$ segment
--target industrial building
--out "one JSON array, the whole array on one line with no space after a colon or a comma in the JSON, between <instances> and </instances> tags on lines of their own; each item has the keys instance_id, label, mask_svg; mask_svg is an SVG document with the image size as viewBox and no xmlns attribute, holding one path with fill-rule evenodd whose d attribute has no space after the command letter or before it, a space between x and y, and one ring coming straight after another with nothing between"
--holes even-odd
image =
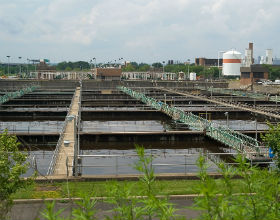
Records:
<instances>
[{"instance_id":1,"label":"industrial building","mask_svg":"<svg viewBox=\"0 0 280 220\"><path fill-rule=\"evenodd\" d=\"M120 80L122 75L122 69L120 68L96 68L95 72L96 76L96 79L108 81L111 81Z\"/></svg>"},{"instance_id":2,"label":"industrial building","mask_svg":"<svg viewBox=\"0 0 280 220\"><path fill-rule=\"evenodd\" d=\"M214 59L202 58L195 58L195 65L198 66L204 66L208 67L215 66L222 66L223 62L223 59L219 59L219 63L218 64L218 59Z\"/></svg>"},{"instance_id":3,"label":"industrial building","mask_svg":"<svg viewBox=\"0 0 280 220\"><path fill-rule=\"evenodd\" d=\"M262 65L258 64L254 64L256 65L252 65L249 67L241 67L240 70L241 71L240 84L245 85L252 84L258 81L259 80L263 80L263 79L267 80L268 78L268 72L269 72L267 68Z\"/></svg>"}]
</instances>

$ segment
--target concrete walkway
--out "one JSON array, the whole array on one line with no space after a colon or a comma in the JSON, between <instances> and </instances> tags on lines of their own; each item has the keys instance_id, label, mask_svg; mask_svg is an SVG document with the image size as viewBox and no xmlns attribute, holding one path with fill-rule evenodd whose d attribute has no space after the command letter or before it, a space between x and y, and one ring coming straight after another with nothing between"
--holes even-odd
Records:
<instances>
[{"instance_id":1,"label":"concrete walkway","mask_svg":"<svg viewBox=\"0 0 280 220\"><path fill-rule=\"evenodd\" d=\"M71 177L72 173L72 172L69 171L72 169L70 169L73 163L74 154L75 136L76 132L74 131L75 127L74 123L76 123L76 119L71 120L73 121L68 121L64 132L64 135L57 158L56 164L55 166L53 175L61 175L66 176L67 174L66 160L68 156L68 160L69 174ZM79 103L78 103L80 99L80 87L77 87L71 104L71 108L69 110L69 114L67 115L74 115L77 119L77 117L79 113ZM64 141L68 141L71 142L67 145L64 144Z\"/></svg>"}]
</instances>

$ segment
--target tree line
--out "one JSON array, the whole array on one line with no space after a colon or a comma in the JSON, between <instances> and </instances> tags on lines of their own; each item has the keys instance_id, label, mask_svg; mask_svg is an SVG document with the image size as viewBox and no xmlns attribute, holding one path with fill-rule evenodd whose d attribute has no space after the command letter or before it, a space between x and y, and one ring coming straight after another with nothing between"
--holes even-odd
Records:
<instances>
[{"instance_id":1,"label":"tree line","mask_svg":"<svg viewBox=\"0 0 280 220\"><path fill-rule=\"evenodd\" d=\"M186 74L189 72L195 72L199 76L205 78L218 78L221 73L217 67L211 67L197 66L194 64L171 64L163 65L163 63L157 62L151 64L140 62L142 63L132 62L122 66L122 72L137 72L160 71L176 73L183 72ZM90 71L90 69L95 67L95 64L84 61L70 62L65 61L55 64L55 66L57 71ZM2 64L0 67L0 76L11 74L9 75L18 75L20 72L25 73L34 72L36 69L36 64L32 64L12 65L8 66L7 64ZM280 67L278 66L268 65L264 64L264 66L268 68L269 72L269 79L272 80L280 79ZM100 63L96 65L99 67L114 66L114 64L104 64ZM117 66L121 64L116 64Z\"/></svg>"}]
</instances>

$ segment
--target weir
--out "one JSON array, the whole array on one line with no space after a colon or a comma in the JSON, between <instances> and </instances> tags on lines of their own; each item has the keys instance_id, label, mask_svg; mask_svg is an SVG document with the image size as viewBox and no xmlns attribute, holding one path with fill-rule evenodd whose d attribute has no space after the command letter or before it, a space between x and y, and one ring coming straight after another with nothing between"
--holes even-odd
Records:
<instances>
[{"instance_id":1,"label":"weir","mask_svg":"<svg viewBox=\"0 0 280 220\"><path fill-rule=\"evenodd\" d=\"M236 131L218 125L198 116L193 114L189 112L187 113L175 107L172 107L164 103L153 98L147 96L143 93L135 91L127 87L119 86L118 89L134 98L143 102L149 106L161 111L166 114L170 116L173 120L179 121L188 125L190 129L204 132L204 134L228 146L233 148L242 154L248 159L252 161L263 161L270 160L268 156L268 150L265 146L260 146L258 141L253 138ZM166 91L174 92L170 90L162 89Z\"/></svg>"}]
</instances>

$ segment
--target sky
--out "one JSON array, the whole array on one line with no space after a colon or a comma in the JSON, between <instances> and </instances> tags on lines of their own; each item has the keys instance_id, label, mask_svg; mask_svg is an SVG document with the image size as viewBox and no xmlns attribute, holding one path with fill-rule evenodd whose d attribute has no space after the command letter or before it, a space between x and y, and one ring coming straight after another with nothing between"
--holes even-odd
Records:
<instances>
[{"instance_id":1,"label":"sky","mask_svg":"<svg viewBox=\"0 0 280 220\"><path fill-rule=\"evenodd\" d=\"M217 58L219 51L226 51L233 48L243 53L249 42L254 42L254 56L265 55L265 49L273 49L273 56L280 57L280 46L279 42L280 26L280 0L274 0L7 0L0 0L0 62L7 62L7 55L11 56L9 62L19 62L18 56L22 57L21 62L26 62L27 58L32 59L49 59L54 63L65 61L89 61L95 57L97 62L108 62L123 58L124 60L150 63L171 60L185 61L189 59L193 62L195 57Z\"/></svg>"}]
</instances>

